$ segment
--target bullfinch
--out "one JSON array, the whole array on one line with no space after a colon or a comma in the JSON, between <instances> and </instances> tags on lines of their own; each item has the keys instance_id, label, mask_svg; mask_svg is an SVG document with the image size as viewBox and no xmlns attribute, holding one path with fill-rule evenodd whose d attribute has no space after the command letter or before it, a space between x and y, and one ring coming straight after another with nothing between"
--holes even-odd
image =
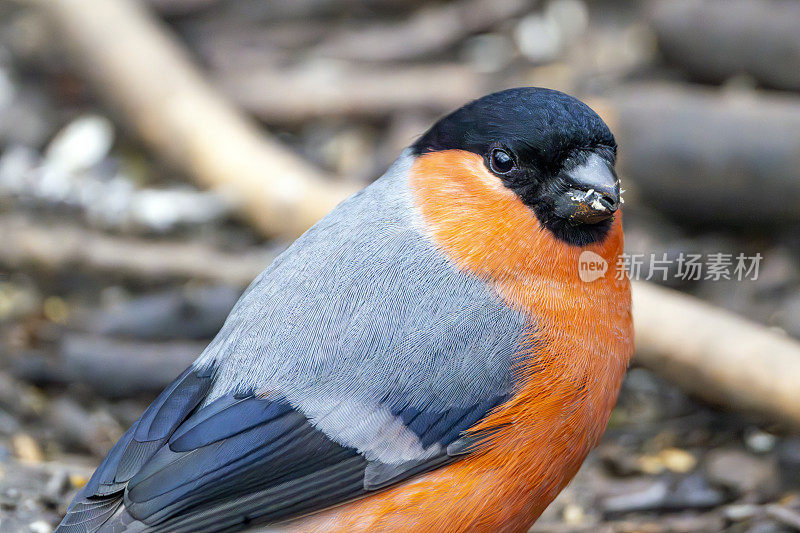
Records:
<instances>
[{"instance_id":1,"label":"bullfinch","mask_svg":"<svg viewBox=\"0 0 800 533\"><path fill-rule=\"evenodd\" d=\"M604 431L633 349L629 280L615 272L623 248L615 140L605 123L585 103L560 92L539 88L517 88L485 96L442 118L400 156L379 180L346 200L291 245L247 289L208 348L147 409L119 441L72 502L57 532L234 532L262 523L272 532L525 532L576 472ZM578 272L584 254L609 266L605 276L584 282Z\"/></svg>"}]
</instances>

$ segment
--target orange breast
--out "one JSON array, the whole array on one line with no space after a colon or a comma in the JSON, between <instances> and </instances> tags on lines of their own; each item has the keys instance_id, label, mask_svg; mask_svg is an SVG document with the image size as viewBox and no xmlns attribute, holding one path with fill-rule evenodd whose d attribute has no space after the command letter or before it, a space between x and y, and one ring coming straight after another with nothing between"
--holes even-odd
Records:
<instances>
[{"instance_id":1,"label":"orange breast","mask_svg":"<svg viewBox=\"0 0 800 533\"><path fill-rule=\"evenodd\" d=\"M502 428L482 444L481 450L451 465L417 477L369 497L324 512L294 524L297 531L490 532L526 530L577 471L589 450L596 444L604 430L633 348L629 281L617 273L617 259L624 246L619 214L605 242L582 248L566 245L540 226L533 213L485 167L480 155L454 150L420 156L413 167L409 178L422 225L442 251L463 269L487 281L509 305L530 315L530 338L518 368L518 387L512 399L500 406L471 430ZM610 265L604 277L592 282L581 282L578 276L578 258L585 249L597 254Z\"/></svg>"}]
</instances>

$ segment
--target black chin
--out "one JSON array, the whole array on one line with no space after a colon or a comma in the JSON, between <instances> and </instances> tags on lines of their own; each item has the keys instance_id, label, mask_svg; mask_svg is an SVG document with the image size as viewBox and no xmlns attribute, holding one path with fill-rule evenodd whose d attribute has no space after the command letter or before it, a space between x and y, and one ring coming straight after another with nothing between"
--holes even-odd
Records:
<instances>
[{"instance_id":1,"label":"black chin","mask_svg":"<svg viewBox=\"0 0 800 533\"><path fill-rule=\"evenodd\" d=\"M605 239L609 232L613 223L613 217L593 224L575 224L554 214L552 206L542 203L538 203L531 206L535 214L541 225L552 233L558 239L570 245L581 247L596 243L601 242Z\"/></svg>"},{"instance_id":2,"label":"black chin","mask_svg":"<svg viewBox=\"0 0 800 533\"><path fill-rule=\"evenodd\" d=\"M516 193L519 198L528 208L532 209L539 223L559 240L573 246L581 247L604 241L613 225L614 216L595 223L576 223L558 215L555 200L568 193L570 185L562 179L550 179L541 184L538 180L527 177L516 182L503 178L504 185Z\"/></svg>"}]
</instances>

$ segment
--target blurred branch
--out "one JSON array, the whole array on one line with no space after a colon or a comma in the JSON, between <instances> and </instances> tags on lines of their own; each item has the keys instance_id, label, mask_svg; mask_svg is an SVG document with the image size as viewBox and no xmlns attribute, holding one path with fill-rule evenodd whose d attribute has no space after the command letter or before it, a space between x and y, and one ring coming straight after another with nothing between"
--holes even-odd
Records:
<instances>
[{"instance_id":1,"label":"blurred branch","mask_svg":"<svg viewBox=\"0 0 800 533\"><path fill-rule=\"evenodd\" d=\"M800 431L800 344L788 337L684 294L647 283L635 282L633 286L633 303L637 351L635 361L677 384L685 390L716 405L756 415Z\"/></svg>"},{"instance_id":2,"label":"blurred branch","mask_svg":"<svg viewBox=\"0 0 800 533\"><path fill-rule=\"evenodd\" d=\"M698 80L721 82L744 73L752 76L763 85L780 89L800 90L800 32L797 27L800 20L800 3L792 1L756 0L664 0L651 4L650 18L658 39L659 47L668 61L686 70Z\"/></svg>"},{"instance_id":3,"label":"blurred branch","mask_svg":"<svg viewBox=\"0 0 800 533\"><path fill-rule=\"evenodd\" d=\"M54 24L73 60L93 83L101 95L156 152L174 164L203 186L216 188L231 197L255 227L268 235L296 236L315 222L352 191L350 187L332 183L320 172L259 131L255 125L218 94L206 81L190 60L187 53L162 25L137 2L130 0L27 0L38 6Z\"/></svg>"},{"instance_id":4,"label":"blurred branch","mask_svg":"<svg viewBox=\"0 0 800 533\"><path fill-rule=\"evenodd\" d=\"M246 71L240 69L225 72L218 82L232 98L265 121L283 123L303 122L311 118L337 116L378 117L409 109L427 110L437 113L444 113L486 93L490 88L488 78L459 65L447 64L401 66L390 69L368 69L332 62L321 68L304 68ZM430 82L434 78L438 84L436 90L431 90Z\"/></svg>"},{"instance_id":5,"label":"blurred branch","mask_svg":"<svg viewBox=\"0 0 800 533\"><path fill-rule=\"evenodd\" d=\"M274 259L274 253L263 251L240 253L226 253L201 243L153 241L109 235L62 223L52 225L29 221L22 217L7 215L1 215L0 222L0 264L19 269L30 265L47 270L60 270L72 268L101 271L118 275L162 282L166 279L200 279L245 286Z\"/></svg>"},{"instance_id":6,"label":"blurred branch","mask_svg":"<svg viewBox=\"0 0 800 533\"><path fill-rule=\"evenodd\" d=\"M791 95L767 96L757 93L723 93L713 90L680 87L672 84L651 83L632 85L612 92L604 99L589 102L609 124L620 144L620 170L624 180L630 177L630 185L641 198L663 212L685 221L752 228L756 225L774 225L800 222L800 182L797 178L797 133L800 129L800 98Z\"/></svg>"},{"instance_id":7,"label":"blurred branch","mask_svg":"<svg viewBox=\"0 0 800 533\"><path fill-rule=\"evenodd\" d=\"M487 30L506 20L519 16L531 10L536 4L536 0L497 0L490 2L483 0L463 0L423 7L407 20L391 24L382 24L356 30L348 30L319 45L311 54L315 55L360 60L389 62L415 59L447 49L471 34Z\"/></svg>"},{"instance_id":8,"label":"blurred branch","mask_svg":"<svg viewBox=\"0 0 800 533\"><path fill-rule=\"evenodd\" d=\"M83 383L105 397L114 398L132 397L144 393L152 393L160 391L199 356L206 347L207 342L185 341L155 342L128 340L89 335L69 334L64 337L58 357L43 357L33 353L27 354L17 362L13 371L16 377L38 385L49 384Z\"/></svg>"}]
</instances>

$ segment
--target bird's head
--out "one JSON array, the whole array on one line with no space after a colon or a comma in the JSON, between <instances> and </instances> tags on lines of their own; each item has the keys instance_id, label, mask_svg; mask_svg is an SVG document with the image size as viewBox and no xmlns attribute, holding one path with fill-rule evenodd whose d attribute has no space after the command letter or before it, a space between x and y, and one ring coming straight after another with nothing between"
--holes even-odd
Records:
<instances>
[{"instance_id":1,"label":"bird's head","mask_svg":"<svg viewBox=\"0 0 800 533\"><path fill-rule=\"evenodd\" d=\"M466 152L481 158L486 172L490 173L532 210L539 222L557 238L570 245L583 246L603 240L607 234L620 203L619 181L615 173L616 143L608 127L596 113L581 101L558 91L540 88L516 88L492 94L472 102L441 119L412 146L417 156L453 150Z\"/></svg>"}]
</instances>

